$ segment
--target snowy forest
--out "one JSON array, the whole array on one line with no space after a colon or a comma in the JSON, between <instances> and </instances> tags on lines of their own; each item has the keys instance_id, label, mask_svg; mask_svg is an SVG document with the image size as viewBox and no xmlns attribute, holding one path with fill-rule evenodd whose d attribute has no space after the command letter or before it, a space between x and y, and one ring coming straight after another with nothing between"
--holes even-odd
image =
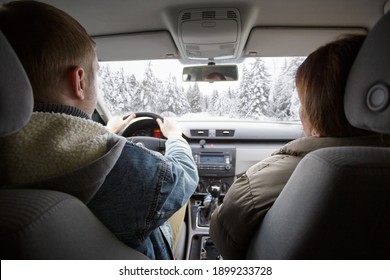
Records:
<instances>
[{"instance_id":1,"label":"snowy forest","mask_svg":"<svg viewBox=\"0 0 390 280\"><path fill-rule=\"evenodd\" d=\"M193 116L220 117L234 119L247 119L267 121L290 121L299 119L298 113L299 103L295 86L295 71L305 58L299 57L285 58L276 75L270 75L270 69L262 58L251 59L249 63L243 63L239 85L225 90L215 90L210 94L202 93L199 86L196 82L188 83L184 87L171 73L166 80L158 79L153 71L153 62L150 61L144 71L143 78L137 81L135 74L127 75L123 69L112 71L109 64L100 65L99 75L101 81L100 86L105 101L109 109L114 115L140 111L154 112L163 116L173 116L180 117Z\"/></svg>"}]
</instances>

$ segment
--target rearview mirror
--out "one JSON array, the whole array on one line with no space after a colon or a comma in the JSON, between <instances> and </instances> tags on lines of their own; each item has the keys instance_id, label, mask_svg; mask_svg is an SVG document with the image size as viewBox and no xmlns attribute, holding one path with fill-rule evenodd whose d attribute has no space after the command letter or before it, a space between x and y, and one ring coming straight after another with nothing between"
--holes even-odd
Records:
<instances>
[{"instance_id":1,"label":"rearview mirror","mask_svg":"<svg viewBox=\"0 0 390 280\"><path fill-rule=\"evenodd\" d=\"M192 66L183 68L183 81L188 82L197 82L204 81L208 82L223 81L237 81L238 75L237 65L209 65L205 66Z\"/></svg>"}]
</instances>

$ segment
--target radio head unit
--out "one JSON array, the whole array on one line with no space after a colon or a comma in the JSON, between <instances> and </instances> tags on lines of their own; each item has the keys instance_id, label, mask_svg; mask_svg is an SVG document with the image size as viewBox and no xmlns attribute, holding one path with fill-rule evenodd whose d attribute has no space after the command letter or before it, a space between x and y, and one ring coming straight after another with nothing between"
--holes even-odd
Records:
<instances>
[{"instance_id":1,"label":"radio head unit","mask_svg":"<svg viewBox=\"0 0 390 280\"><path fill-rule=\"evenodd\" d=\"M193 149L193 154L195 162L198 168L199 176L212 176L223 177L234 176L235 149L206 149Z\"/></svg>"}]
</instances>

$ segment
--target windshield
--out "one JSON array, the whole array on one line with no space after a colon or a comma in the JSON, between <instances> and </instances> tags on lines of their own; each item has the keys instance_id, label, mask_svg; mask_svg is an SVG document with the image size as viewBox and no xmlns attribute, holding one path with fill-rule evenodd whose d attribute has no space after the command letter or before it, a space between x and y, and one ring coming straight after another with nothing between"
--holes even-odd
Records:
<instances>
[{"instance_id":1,"label":"windshield","mask_svg":"<svg viewBox=\"0 0 390 280\"><path fill-rule=\"evenodd\" d=\"M183 120L217 120L294 121L299 121L299 102L295 86L295 71L305 58L302 57L281 57L276 58L248 58L238 65L238 81L206 82L182 82L182 75L183 66L178 60L125 61L117 62L100 62L99 74L100 78L100 89L107 107L112 115L124 115L134 112L146 111L156 113L166 117L174 117Z\"/></svg>"}]
</instances>

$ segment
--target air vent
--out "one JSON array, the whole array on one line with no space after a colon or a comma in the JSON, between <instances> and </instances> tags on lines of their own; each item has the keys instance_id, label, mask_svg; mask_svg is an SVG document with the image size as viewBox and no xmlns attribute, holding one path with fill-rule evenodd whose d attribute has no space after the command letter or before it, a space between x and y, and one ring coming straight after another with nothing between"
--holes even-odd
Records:
<instances>
[{"instance_id":1,"label":"air vent","mask_svg":"<svg viewBox=\"0 0 390 280\"><path fill-rule=\"evenodd\" d=\"M228 11L227 12L227 18L232 19L237 19L237 13L234 11L230 10Z\"/></svg>"},{"instance_id":2,"label":"air vent","mask_svg":"<svg viewBox=\"0 0 390 280\"><path fill-rule=\"evenodd\" d=\"M216 17L216 11L206 11L202 12L202 19L215 19Z\"/></svg>"},{"instance_id":3,"label":"air vent","mask_svg":"<svg viewBox=\"0 0 390 280\"><path fill-rule=\"evenodd\" d=\"M189 12L187 12L183 14L181 18L183 22L184 21L187 20L191 20L191 13Z\"/></svg>"},{"instance_id":4,"label":"air vent","mask_svg":"<svg viewBox=\"0 0 390 280\"><path fill-rule=\"evenodd\" d=\"M216 130L216 136L219 137L230 137L234 136L234 134L235 130Z\"/></svg>"},{"instance_id":5,"label":"air vent","mask_svg":"<svg viewBox=\"0 0 390 280\"><path fill-rule=\"evenodd\" d=\"M190 130L191 136L193 136L208 137L209 135L209 130L204 130L201 129L197 130Z\"/></svg>"},{"instance_id":6,"label":"air vent","mask_svg":"<svg viewBox=\"0 0 390 280\"><path fill-rule=\"evenodd\" d=\"M232 20L238 19L239 16L237 11L233 10L221 9L219 9L215 8L217 9L204 10L200 10L186 11L182 13L180 17L182 21L193 20L211 20L218 19L216 20L230 19L234 19Z\"/></svg>"}]
</instances>

